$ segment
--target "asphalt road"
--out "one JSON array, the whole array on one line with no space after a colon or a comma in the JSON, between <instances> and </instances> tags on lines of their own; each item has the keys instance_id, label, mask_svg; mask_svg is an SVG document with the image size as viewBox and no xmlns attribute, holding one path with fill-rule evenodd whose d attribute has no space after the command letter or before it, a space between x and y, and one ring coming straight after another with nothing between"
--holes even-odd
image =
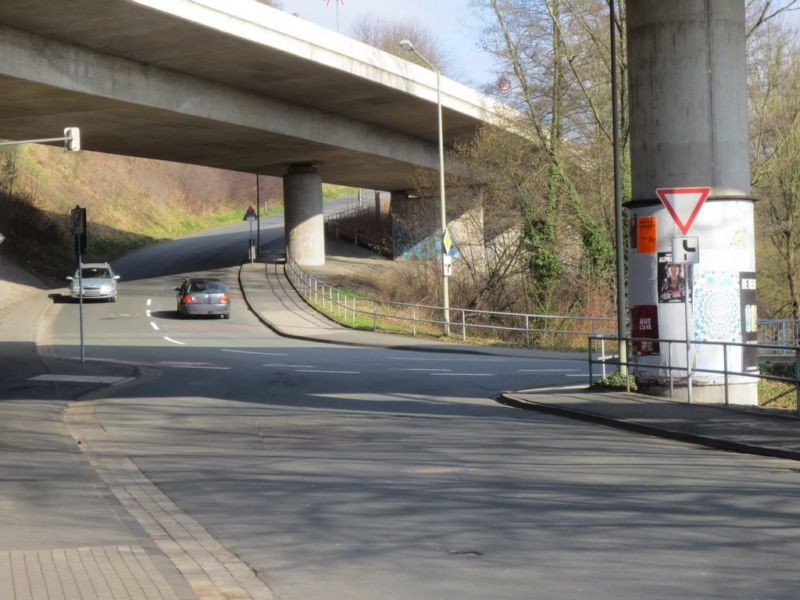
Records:
<instances>
[{"instance_id":1,"label":"asphalt road","mask_svg":"<svg viewBox=\"0 0 800 600\"><path fill-rule=\"evenodd\" d=\"M97 405L94 415L116 448L179 507L246 563L284 600L337 599L441 599L793 598L797 596L800 507L796 499L800 475L792 462L719 452L500 406L490 399L502 390L585 382L583 361L504 358L344 347L279 338L248 313L237 290L231 319L177 320L173 288L186 273L214 274L236 285L236 267L246 251L247 223L211 233L159 245L114 263L121 276L119 301L85 306L86 359L136 365L146 374L138 383L118 389ZM51 341L60 356L77 355L77 305L64 303L52 323ZM262 243L282 235L280 222L265 220Z\"/></svg>"}]
</instances>

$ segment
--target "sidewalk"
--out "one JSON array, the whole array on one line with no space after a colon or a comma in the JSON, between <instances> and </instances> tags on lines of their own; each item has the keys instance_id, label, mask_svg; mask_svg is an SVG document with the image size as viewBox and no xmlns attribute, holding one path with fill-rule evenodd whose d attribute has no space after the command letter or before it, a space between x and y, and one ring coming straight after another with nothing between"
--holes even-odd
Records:
<instances>
[{"instance_id":1,"label":"sidewalk","mask_svg":"<svg viewBox=\"0 0 800 600\"><path fill-rule=\"evenodd\" d=\"M692 443L723 450L800 460L800 419L792 413L781 414L744 407L692 404L632 393L599 393L576 389L552 389L503 394L496 400L507 405L554 414L645 434ZM261 321L281 335L314 341L362 346L437 352L453 352L501 356L567 357L565 353L444 343L436 340L348 329L332 322L310 307L295 291L286 277L282 260L274 255L265 262L243 265L240 274L240 285L248 306ZM581 360L586 354L575 353Z\"/></svg>"},{"instance_id":2,"label":"sidewalk","mask_svg":"<svg viewBox=\"0 0 800 600\"><path fill-rule=\"evenodd\" d=\"M72 600L128 598L158 598L177 600L196 598L179 572L114 497L88 458L80 437L75 436L75 425L65 418L71 409L86 404L85 399L112 385L128 382L137 373L128 367L60 359L51 354L50 341L37 335L46 328L52 301L44 291L31 294L8 308L0 321L0 477L0 533L0 596L3 600L53 598Z\"/></svg>"}]
</instances>

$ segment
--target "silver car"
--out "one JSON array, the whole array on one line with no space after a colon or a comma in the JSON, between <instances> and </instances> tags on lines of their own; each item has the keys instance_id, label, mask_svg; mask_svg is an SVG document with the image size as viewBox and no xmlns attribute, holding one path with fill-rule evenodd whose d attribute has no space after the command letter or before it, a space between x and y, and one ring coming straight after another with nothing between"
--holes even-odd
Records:
<instances>
[{"instance_id":1,"label":"silver car","mask_svg":"<svg viewBox=\"0 0 800 600\"><path fill-rule=\"evenodd\" d=\"M115 275L109 263L82 263L80 273L80 280L78 270L73 275L66 278L70 283L70 296L75 299L80 298L82 289L82 295L84 299L102 299L111 302L115 302L117 297L117 283L119 276Z\"/></svg>"},{"instance_id":2,"label":"silver car","mask_svg":"<svg viewBox=\"0 0 800 600\"><path fill-rule=\"evenodd\" d=\"M178 317L209 315L218 316L223 319L230 319L231 304L230 291L227 285L218 279L206 278L189 278L184 280L179 287L174 288L177 293L177 313Z\"/></svg>"}]
</instances>

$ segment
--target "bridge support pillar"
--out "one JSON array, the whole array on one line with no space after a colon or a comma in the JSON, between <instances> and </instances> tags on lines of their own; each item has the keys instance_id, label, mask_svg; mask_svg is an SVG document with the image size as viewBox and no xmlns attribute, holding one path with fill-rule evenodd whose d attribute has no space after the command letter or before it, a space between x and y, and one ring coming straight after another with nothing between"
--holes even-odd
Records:
<instances>
[{"instance_id":1,"label":"bridge support pillar","mask_svg":"<svg viewBox=\"0 0 800 600\"><path fill-rule=\"evenodd\" d=\"M287 255L301 266L321 266L325 264L325 245L321 177L312 165L291 165L283 178L285 223L285 239Z\"/></svg>"},{"instance_id":2,"label":"bridge support pillar","mask_svg":"<svg viewBox=\"0 0 800 600\"><path fill-rule=\"evenodd\" d=\"M633 336L680 340L684 343L636 343L640 377L664 384L672 366L674 379L687 385L683 397L697 384L695 400L713 396L723 398L723 376L701 370L755 372L758 368L756 352L740 345L756 341L754 207L751 195L748 150L748 114L746 88L745 3L726 0L671 0L631 0L627 6L632 182L632 200L627 206L631 223L628 288ZM694 188L711 187L710 194L691 224L692 208L698 205L698 195L668 196L675 205L670 211L657 195L657 188ZM733 384L726 397L732 402L751 404L758 402L753 377L728 377ZM673 238L698 237L699 263L675 266L682 258L671 256ZM731 342L728 348L703 342ZM687 363L691 367L692 379L687 381Z\"/></svg>"}]
</instances>

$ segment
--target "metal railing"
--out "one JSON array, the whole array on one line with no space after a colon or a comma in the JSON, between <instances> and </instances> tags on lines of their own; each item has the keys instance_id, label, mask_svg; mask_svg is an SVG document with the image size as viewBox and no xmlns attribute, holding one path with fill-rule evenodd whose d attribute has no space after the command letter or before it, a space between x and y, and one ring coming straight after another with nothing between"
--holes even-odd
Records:
<instances>
[{"instance_id":1,"label":"metal railing","mask_svg":"<svg viewBox=\"0 0 800 600\"><path fill-rule=\"evenodd\" d=\"M692 366L687 370L687 365L675 366L671 364L672 348L676 343L681 348L687 345L687 340L654 338L628 337L623 339L629 359L620 363L617 355L605 355L605 343L611 339L617 344L620 339L612 335L593 335L588 338L589 350L588 354L589 378L589 386L594 383L594 365L602 365L602 377L605 378L607 365L615 367L620 364L624 365L637 376L644 371L667 371L666 383L669 387L669 397L673 398L675 381L674 371L684 372L684 377L677 379L690 385L692 377L697 373L719 375L723 378L725 406L730 403L729 390L731 377L753 378L785 383L794 387L797 414L800 415L800 347L789 348L783 345L691 340L689 346L709 346L722 348L723 366L722 370ZM794 365L794 377L779 376L758 371L735 371L728 368L729 364L729 348L743 348L756 349L759 355L779 353L794 353L794 363L786 362ZM666 353L667 365L646 364L639 361L645 354L635 351L636 343L665 345L666 349L658 351ZM600 346L599 356L594 356L598 341ZM630 392L630 376L626 380Z\"/></svg>"},{"instance_id":2,"label":"metal railing","mask_svg":"<svg viewBox=\"0 0 800 600\"><path fill-rule=\"evenodd\" d=\"M378 300L353 294L330 285L308 273L287 256L286 273L289 280L298 292L311 304L344 325L375 330L400 331L416 336L422 334L439 336L445 329L444 308L439 306ZM539 346L546 342L553 346L568 347L582 347L586 336L612 332L616 326L616 319L604 317L582 317L488 311L455 307L450 307L449 330L463 341L485 339L490 334L507 344L528 347Z\"/></svg>"}]
</instances>

